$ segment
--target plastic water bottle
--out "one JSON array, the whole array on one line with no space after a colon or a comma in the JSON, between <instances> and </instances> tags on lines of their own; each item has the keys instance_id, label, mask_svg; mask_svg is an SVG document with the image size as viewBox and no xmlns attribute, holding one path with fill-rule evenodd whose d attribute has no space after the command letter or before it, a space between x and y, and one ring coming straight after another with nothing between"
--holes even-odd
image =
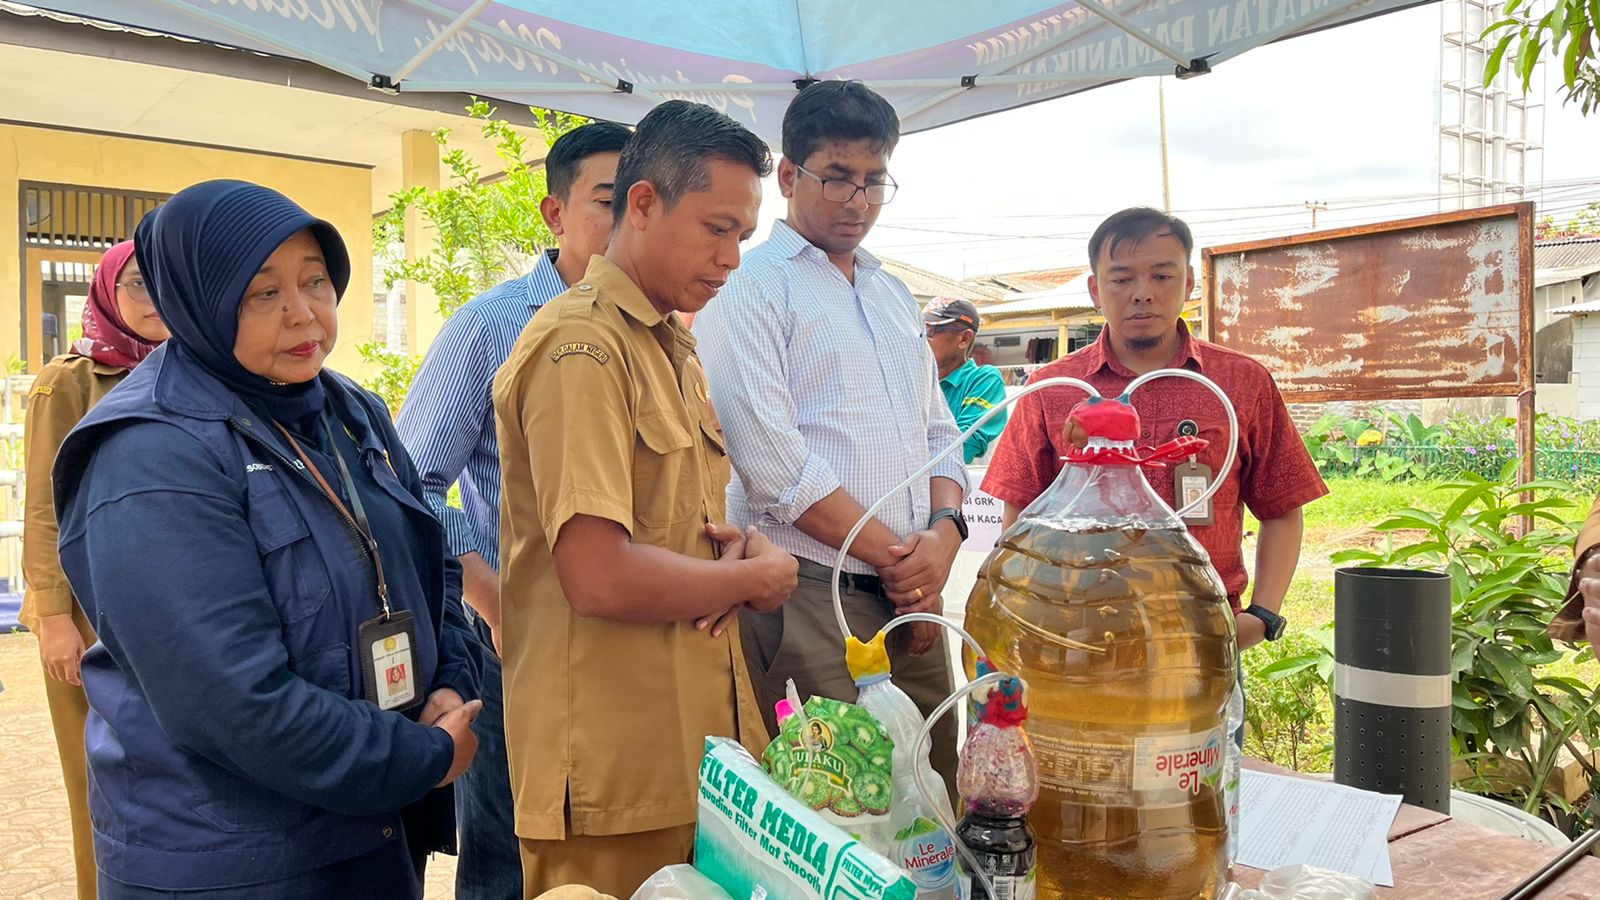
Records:
<instances>
[{"instance_id":1,"label":"plastic water bottle","mask_svg":"<svg viewBox=\"0 0 1600 900\"><path fill-rule=\"evenodd\" d=\"M869 643L852 642L847 645L847 660L859 691L857 704L882 723L893 743L891 770L892 776L890 817L886 827L865 829L859 836L862 842L905 870L917 887L916 900L963 900L958 877L954 840L943 823L956 820L943 784L931 767L929 747L923 746L920 753L913 752L925 720L914 702L892 682L882 632ZM916 786L916 771L920 769L927 785L938 786L934 798L924 798Z\"/></svg>"},{"instance_id":2,"label":"plastic water bottle","mask_svg":"<svg viewBox=\"0 0 1600 900\"><path fill-rule=\"evenodd\" d=\"M1026 817L1039 794L1038 765L1023 725L1029 715L1020 682L1011 677L998 684L976 707L977 719L962 750L957 778L966 814L957 826L957 837L969 850L981 873L967 872L965 882L967 900L1035 900L1037 838ZM987 661L979 660L979 669L989 669Z\"/></svg>"},{"instance_id":3,"label":"plastic water bottle","mask_svg":"<svg viewBox=\"0 0 1600 900\"><path fill-rule=\"evenodd\" d=\"M1038 900L1098 900L1109 897L1179 900L1217 896L1226 881L1228 844L1223 783L1231 736L1224 731L1229 697L1237 685L1237 648L1227 592L1204 550L1140 472L1133 442L1142 432L1133 411L1117 400L1092 405L1124 410L1116 432L1083 421L1090 436L1085 462L1069 461L1053 485L1021 514L986 561L967 607L965 625L999 670L1018 674L1030 685L1029 737L1037 754L1040 794L1029 821L1037 834Z\"/></svg>"},{"instance_id":4,"label":"plastic water bottle","mask_svg":"<svg viewBox=\"0 0 1600 900\"><path fill-rule=\"evenodd\" d=\"M1244 725L1244 698L1242 685L1237 685L1229 698L1226 715L1227 739L1224 784L1228 831L1227 851L1229 867L1233 866L1237 857L1239 838L1240 793L1242 749L1235 741L1235 736Z\"/></svg>"}]
</instances>

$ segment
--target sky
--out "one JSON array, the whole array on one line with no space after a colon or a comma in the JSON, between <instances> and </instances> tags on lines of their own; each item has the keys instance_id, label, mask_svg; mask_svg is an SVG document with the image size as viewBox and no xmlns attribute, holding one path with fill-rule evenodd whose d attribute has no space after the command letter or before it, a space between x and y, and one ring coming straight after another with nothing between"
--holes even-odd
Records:
<instances>
[{"instance_id":1,"label":"sky","mask_svg":"<svg viewBox=\"0 0 1600 900\"><path fill-rule=\"evenodd\" d=\"M1320 229L1437 211L1439 90L1443 4L1430 4L1250 51L1190 81L1164 80L1173 212L1190 221L1199 247L1310 230L1309 200L1328 204L1317 216ZM1102 217L1130 205L1162 206L1157 80L1149 77L903 137L892 158L891 171L901 188L865 242L866 249L956 278L1087 263L1087 238ZM1558 217L1600 197L1600 113L1586 120L1551 88L1543 110L1543 192L1533 195ZM774 182L768 181L758 236L785 211Z\"/></svg>"}]
</instances>

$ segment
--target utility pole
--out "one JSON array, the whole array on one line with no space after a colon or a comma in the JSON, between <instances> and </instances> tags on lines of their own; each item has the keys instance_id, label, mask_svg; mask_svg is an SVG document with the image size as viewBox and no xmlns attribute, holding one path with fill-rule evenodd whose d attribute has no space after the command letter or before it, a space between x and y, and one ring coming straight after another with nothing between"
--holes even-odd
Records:
<instances>
[{"instance_id":1,"label":"utility pole","mask_svg":"<svg viewBox=\"0 0 1600 900\"><path fill-rule=\"evenodd\" d=\"M1160 136L1160 147L1163 199L1163 210L1169 214L1172 210L1170 190L1169 158L1164 96L1164 77L1158 77L1158 104Z\"/></svg>"},{"instance_id":2,"label":"utility pole","mask_svg":"<svg viewBox=\"0 0 1600 900\"><path fill-rule=\"evenodd\" d=\"M1317 227L1317 215L1318 211L1327 211L1329 207L1326 202L1318 201L1307 201L1303 204L1311 213L1311 228L1314 232Z\"/></svg>"}]
</instances>

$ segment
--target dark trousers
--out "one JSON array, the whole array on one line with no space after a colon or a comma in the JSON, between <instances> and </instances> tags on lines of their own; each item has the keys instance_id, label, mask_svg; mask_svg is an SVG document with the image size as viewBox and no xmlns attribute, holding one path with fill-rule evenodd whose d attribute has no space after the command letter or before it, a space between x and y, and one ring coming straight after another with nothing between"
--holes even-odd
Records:
<instances>
[{"instance_id":1,"label":"dark trousers","mask_svg":"<svg viewBox=\"0 0 1600 900\"><path fill-rule=\"evenodd\" d=\"M475 618L475 628L481 640L484 664L481 675L483 708L472 727L480 743L472 764L454 785L460 838L456 877L456 900L521 900L523 883L519 841L516 835L504 725L504 703L501 660L494 652L487 626Z\"/></svg>"},{"instance_id":2,"label":"dark trousers","mask_svg":"<svg viewBox=\"0 0 1600 900\"><path fill-rule=\"evenodd\" d=\"M846 666L844 643L835 620L827 572L818 564L802 560L798 587L785 604L773 613L744 612L739 620L748 665L769 734L777 734L775 704L784 697L786 680L793 677L802 700L817 695L853 703L859 694ZM909 653L910 626L898 628L888 636L893 682L913 700L925 717L954 690L946 634L942 628L939 640L930 652L916 657ZM847 620L857 638L868 640L894 617L893 604L881 593L846 589L842 591ZM955 797L957 714L953 711L939 721L931 734L931 764Z\"/></svg>"},{"instance_id":3,"label":"dark trousers","mask_svg":"<svg viewBox=\"0 0 1600 900\"><path fill-rule=\"evenodd\" d=\"M101 872L98 879L99 900L420 900L423 896L423 875L426 859L424 855L413 856L403 836L365 854L300 875L256 885L192 891L169 891L129 885L113 879Z\"/></svg>"}]
</instances>

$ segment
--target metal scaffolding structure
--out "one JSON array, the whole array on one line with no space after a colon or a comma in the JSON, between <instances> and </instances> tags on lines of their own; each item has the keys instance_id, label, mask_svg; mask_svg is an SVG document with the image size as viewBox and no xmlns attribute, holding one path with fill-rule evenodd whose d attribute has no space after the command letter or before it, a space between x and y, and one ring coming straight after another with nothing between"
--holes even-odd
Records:
<instances>
[{"instance_id":1,"label":"metal scaffolding structure","mask_svg":"<svg viewBox=\"0 0 1600 900\"><path fill-rule=\"evenodd\" d=\"M1438 173L1441 210L1463 209L1519 201L1542 184L1542 138L1543 132L1542 73L1535 73L1535 90L1524 96L1509 59L1492 82L1485 86L1482 74L1493 45L1481 39L1484 29L1502 17L1502 0L1446 0L1441 6L1441 46L1438 103Z\"/></svg>"}]
</instances>

